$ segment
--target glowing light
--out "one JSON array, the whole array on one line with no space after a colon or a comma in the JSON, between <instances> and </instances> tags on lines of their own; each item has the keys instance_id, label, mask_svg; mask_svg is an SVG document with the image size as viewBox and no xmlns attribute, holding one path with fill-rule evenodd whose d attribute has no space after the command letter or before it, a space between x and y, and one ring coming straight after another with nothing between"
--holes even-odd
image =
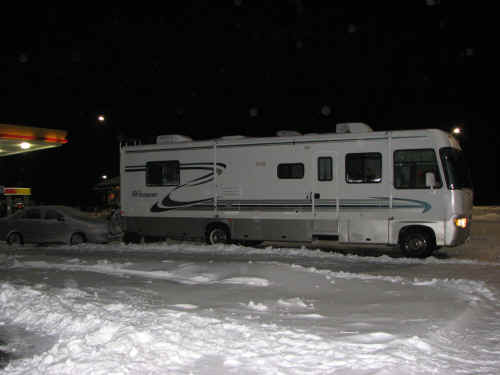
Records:
<instances>
[{"instance_id":1,"label":"glowing light","mask_svg":"<svg viewBox=\"0 0 500 375\"><path fill-rule=\"evenodd\" d=\"M453 127L452 133L455 135L460 135L462 133L462 129L459 127L455 127L454 129Z\"/></svg>"},{"instance_id":2,"label":"glowing light","mask_svg":"<svg viewBox=\"0 0 500 375\"><path fill-rule=\"evenodd\" d=\"M19 144L19 146L20 148L25 150L31 148L32 145L31 144L26 142L23 142Z\"/></svg>"},{"instance_id":3,"label":"glowing light","mask_svg":"<svg viewBox=\"0 0 500 375\"><path fill-rule=\"evenodd\" d=\"M104 115L98 115L97 120L99 121L97 122L104 123L106 119Z\"/></svg>"},{"instance_id":4,"label":"glowing light","mask_svg":"<svg viewBox=\"0 0 500 375\"><path fill-rule=\"evenodd\" d=\"M465 217L455 218L454 221L456 226L463 229L467 228L468 224L468 218Z\"/></svg>"},{"instance_id":5,"label":"glowing light","mask_svg":"<svg viewBox=\"0 0 500 375\"><path fill-rule=\"evenodd\" d=\"M109 177L108 176L104 174L100 177L104 180L105 180Z\"/></svg>"}]
</instances>

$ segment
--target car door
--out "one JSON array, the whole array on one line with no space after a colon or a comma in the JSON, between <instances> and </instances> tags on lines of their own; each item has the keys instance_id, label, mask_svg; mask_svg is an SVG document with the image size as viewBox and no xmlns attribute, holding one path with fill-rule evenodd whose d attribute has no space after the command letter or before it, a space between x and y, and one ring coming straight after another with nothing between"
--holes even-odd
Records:
<instances>
[{"instance_id":1,"label":"car door","mask_svg":"<svg viewBox=\"0 0 500 375\"><path fill-rule=\"evenodd\" d=\"M45 229L44 235L47 242L66 242L68 233L67 228L67 224L64 215L59 211L55 209L49 208L45 210L44 221L43 225Z\"/></svg>"},{"instance_id":2,"label":"car door","mask_svg":"<svg viewBox=\"0 0 500 375\"><path fill-rule=\"evenodd\" d=\"M44 235L43 226L43 222L40 208L28 208L14 225L13 230L18 232L22 235L24 242L28 243L39 242L43 242Z\"/></svg>"}]
</instances>

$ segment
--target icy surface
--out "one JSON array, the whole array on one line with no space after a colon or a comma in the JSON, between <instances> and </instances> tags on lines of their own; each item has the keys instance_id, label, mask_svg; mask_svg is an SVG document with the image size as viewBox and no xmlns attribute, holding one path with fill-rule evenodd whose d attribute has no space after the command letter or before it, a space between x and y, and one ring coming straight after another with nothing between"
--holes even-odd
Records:
<instances>
[{"instance_id":1,"label":"icy surface","mask_svg":"<svg viewBox=\"0 0 500 375\"><path fill-rule=\"evenodd\" d=\"M407 259L389 251L370 256L355 251L350 255L303 248L276 247L208 246L197 243L164 243L128 246L123 244L10 248L0 243L0 351L9 354L9 361L0 374L372 374L495 374L500 372L500 246L490 225L500 225L486 212L486 220L478 221L471 243L424 260Z\"/></svg>"}]
</instances>

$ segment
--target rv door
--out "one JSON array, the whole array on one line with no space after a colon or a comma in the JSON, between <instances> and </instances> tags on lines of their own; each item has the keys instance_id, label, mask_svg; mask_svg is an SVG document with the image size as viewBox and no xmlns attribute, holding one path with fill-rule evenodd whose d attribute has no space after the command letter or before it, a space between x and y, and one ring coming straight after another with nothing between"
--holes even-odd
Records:
<instances>
[{"instance_id":1,"label":"rv door","mask_svg":"<svg viewBox=\"0 0 500 375\"><path fill-rule=\"evenodd\" d=\"M328 151L326 152L318 152L313 155L313 175L311 199L313 218L313 237L321 237L338 236L338 183L336 162L337 162L335 153Z\"/></svg>"}]
</instances>

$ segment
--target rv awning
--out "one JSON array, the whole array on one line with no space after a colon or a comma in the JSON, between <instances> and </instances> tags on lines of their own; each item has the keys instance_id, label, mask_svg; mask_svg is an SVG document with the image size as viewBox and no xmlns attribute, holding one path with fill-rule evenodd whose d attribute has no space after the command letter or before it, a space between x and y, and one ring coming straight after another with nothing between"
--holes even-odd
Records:
<instances>
[{"instance_id":1,"label":"rv awning","mask_svg":"<svg viewBox=\"0 0 500 375\"><path fill-rule=\"evenodd\" d=\"M16 125L0 124L0 157L10 155L51 148L60 146L68 142L66 138L67 132L63 130L40 128Z\"/></svg>"}]
</instances>

